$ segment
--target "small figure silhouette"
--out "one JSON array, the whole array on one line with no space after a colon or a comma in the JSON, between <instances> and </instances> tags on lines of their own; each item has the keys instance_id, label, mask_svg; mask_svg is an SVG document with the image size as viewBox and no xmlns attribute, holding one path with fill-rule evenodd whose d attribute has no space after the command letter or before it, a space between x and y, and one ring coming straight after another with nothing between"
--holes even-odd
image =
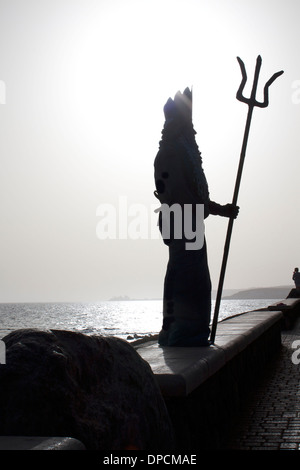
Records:
<instances>
[{"instance_id":1,"label":"small figure silhouette","mask_svg":"<svg viewBox=\"0 0 300 470\"><path fill-rule=\"evenodd\" d=\"M195 138L195 132L192 121L192 93L187 87L183 93L178 92L173 101L170 97L164 107L165 122L159 147L154 164L155 194L162 204L171 206L175 204L183 208L190 204L192 208L192 214L193 228L197 223L197 205L204 205L204 218L211 214L227 217L237 218L239 208L231 204L221 205L210 200L207 181L202 166L202 159ZM201 249L186 249L186 243L187 239L182 230L182 237L174 237L175 221L171 219L169 237L164 236L162 229L162 209L159 215L159 224L164 242L169 247L169 258L164 283L163 306L163 324L159 336L159 345L164 346L208 346L209 342L211 309L211 282L207 259L206 243L205 238Z\"/></svg>"},{"instance_id":2,"label":"small figure silhouette","mask_svg":"<svg viewBox=\"0 0 300 470\"><path fill-rule=\"evenodd\" d=\"M295 286L296 290L300 292L300 273L298 268L297 266L294 270L292 278L295 284Z\"/></svg>"}]
</instances>

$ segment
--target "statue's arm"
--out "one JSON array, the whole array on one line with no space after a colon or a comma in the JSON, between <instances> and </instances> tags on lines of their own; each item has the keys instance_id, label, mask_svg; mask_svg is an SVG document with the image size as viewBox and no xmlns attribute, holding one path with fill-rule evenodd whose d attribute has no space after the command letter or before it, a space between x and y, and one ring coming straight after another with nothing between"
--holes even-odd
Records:
<instances>
[{"instance_id":1,"label":"statue's arm","mask_svg":"<svg viewBox=\"0 0 300 470\"><path fill-rule=\"evenodd\" d=\"M231 216L235 219L238 215L239 211L239 207L232 204L221 205L215 202L210 200L209 203L209 213L212 215L217 215L230 218Z\"/></svg>"}]
</instances>

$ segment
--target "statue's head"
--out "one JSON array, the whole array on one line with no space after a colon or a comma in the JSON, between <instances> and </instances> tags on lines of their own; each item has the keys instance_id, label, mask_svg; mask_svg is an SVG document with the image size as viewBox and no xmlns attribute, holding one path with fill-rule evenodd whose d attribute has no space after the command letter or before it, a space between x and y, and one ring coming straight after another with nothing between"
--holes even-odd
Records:
<instances>
[{"instance_id":1,"label":"statue's head","mask_svg":"<svg viewBox=\"0 0 300 470\"><path fill-rule=\"evenodd\" d=\"M164 113L166 121L170 120L174 120L183 122L188 123L192 123L192 91L187 87L182 94L179 90L175 95L174 100L169 98L164 107Z\"/></svg>"}]
</instances>

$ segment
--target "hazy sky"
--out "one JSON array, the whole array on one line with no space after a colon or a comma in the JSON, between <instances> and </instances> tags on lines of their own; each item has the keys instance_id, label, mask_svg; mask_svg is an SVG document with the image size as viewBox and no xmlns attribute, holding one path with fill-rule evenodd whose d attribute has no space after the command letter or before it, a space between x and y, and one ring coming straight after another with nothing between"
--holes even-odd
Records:
<instances>
[{"instance_id":1,"label":"hazy sky","mask_svg":"<svg viewBox=\"0 0 300 470\"><path fill-rule=\"evenodd\" d=\"M224 287L238 289L292 284L291 277L294 266L300 265L299 179L300 175L300 55L300 0L0 0L0 190L1 230L0 301L96 301L119 295L138 297L161 297L168 251L159 237L142 239L100 240L97 234L100 206L110 203L118 217L120 200L132 207L145 207L150 216L156 203L154 196L153 164L164 123L163 106L169 97L188 86L193 86L193 118L212 200L223 204L231 202L248 107L234 97L242 79L236 56L240 56L245 63L249 80L245 92L248 96L251 89L256 58L260 54L263 60L257 98L262 99L263 86L273 73L281 70L285 72L270 88L269 108L254 111L239 198L240 214L234 225ZM206 221L206 235L213 288L217 288L228 219L211 216ZM127 221L134 220L133 212Z\"/></svg>"}]
</instances>

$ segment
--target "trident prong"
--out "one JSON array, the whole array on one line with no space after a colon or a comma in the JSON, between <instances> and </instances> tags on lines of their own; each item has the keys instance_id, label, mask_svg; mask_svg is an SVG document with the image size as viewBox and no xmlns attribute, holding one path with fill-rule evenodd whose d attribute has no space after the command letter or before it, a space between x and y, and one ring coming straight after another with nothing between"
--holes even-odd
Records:
<instances>
[{"instance_id":1,"label":"trident prong","mask_svg":"<svg viewBox=\"0 0 300 470\"><path fill-rule=\"evenodd\" d=\"M241 70L242 76L242 80L239 88L237 92L236 97L239 101L243 102L253 107L257 107L264 108L268 106L269 102L269 95L268 91L270 86L275 80L277 78L285 72L281 71L273 74L273 75L266 83L264 89L264 101L260 102L256 100L256 95L258 79L262 61L260 54L257 58L253 85L250 98L243 97L243 91L247 80L247 76L245 66L242 60L238 57L237 57Z\"/></svg>"},{"instance_id":2,"label":"trident prong","mask_svg":"<svg viewBox=\"0 0 300 470\"><path fill-rule=\"evenodd\" d=\"M232 202L232 206L236 206L245 157L248 138L251 120L254 107L266 108L269 102L268 90L270 86L276 78L283 74L283 71L275 73L266 83L264 89L264 101L261 103L256 100L256 94L259 75L262 62L261 56L258 56L255 69L253 85L250 98L245 98L243 95L243 91L247 80L247 76L245 66L243 62L239 57L237 58L242 72L242 81L235 97L240 101L246 103L248 106L248 112L244 134L238 170L236 180ZM232 217L229 219L224 249L223 258L216 299L214 315L212 325L210 341L213 345L215 337L218 319L219 310L221 299L226 267L228 256L233 223L234 219Z\"/></svg>"}]
</instances>

